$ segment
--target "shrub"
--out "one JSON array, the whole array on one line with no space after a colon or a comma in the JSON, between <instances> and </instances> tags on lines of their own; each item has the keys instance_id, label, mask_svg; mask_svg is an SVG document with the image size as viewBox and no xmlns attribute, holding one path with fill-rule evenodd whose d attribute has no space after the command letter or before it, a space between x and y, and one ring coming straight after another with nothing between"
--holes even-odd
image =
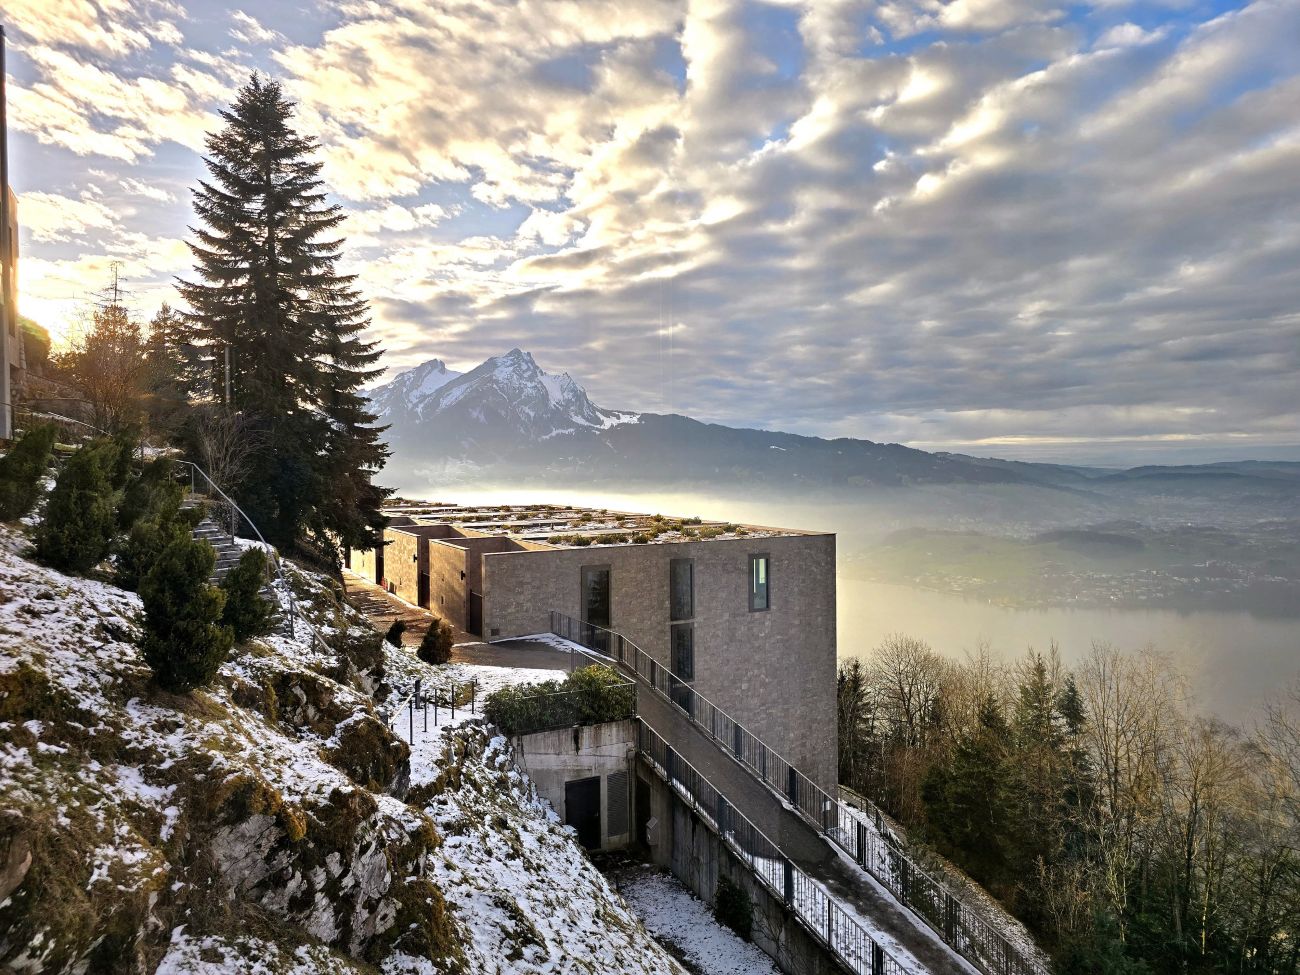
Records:
<instances>
[{"instance_id":1,"label":"shrub","mask_svg":"<svg viewBox=\"0 0 1300 975\"><path fill-rule=\"evenodd\" d=\"M128 534L117 544L116 575L118 583L125 588L137 590L143 577L156 562L162 552L173 540L191 536L203 513L198 509L180 509L182 493L180 486L170 483L155 484L147 497L136 497L131 503L140 513L129 526ZM118 509L120 523L123 507L128 503L124 500Z\"/></svg>"},{"instance_id":2,"label":"shrub","mask_svg":"<svg viewBox=\"0 0 1300 975\"><path fill-rule=\"evenodd\" d=\"M270 632L272 625L272 604L260 593L266 581L267 560L263 551L257 548L249 548L241 556L238 562L226 575L220 586L226 596L221 622L232 628L235 641L241 641Z\"/></svg>"},{"instance_id":3,"label":"shrub","mask_svg":"<svg viewBox=\"0 0 1300 975\"><path fill-rule=\"evenodd\" d=\"M508 734L520 734L580 724L592 724L627 718L635 713L636 699L635 688L611 668L599 664L577 669L563 681L554 680L528 685L513 685L494 692L485 700L484 716Z\"/></svg>"},{"instance_id":4,"label":"shrub","mask_svg":"<svg viewBox=\"0 0 1300 975\"><path fill-rule=\"evenodd\" d=\"M402 647L402 638L406 629L406 624L404 620L400 619L396 619L390 626L385 636L385 641L395 647Z\"/></svg>"},{"instance_id":5,"label":"shrub","mask_svg":"<svg viewBox=\"0 0 1300 975\"><path fill-rule=\"evenodd\" d=\"M171 508L174 497L177 510L184 495L183 489L174 479L175 465L169 458L160 458L144 465L139 476L129 479L117 509L118 526L126 531L140 519L155 515L161 510Z\"/></svg>"},{"instance_id":6,"label":"shrub","mask_svg":"<svg viewBox=\"0 0 1300 975\"><path fill-rule=\"evenodd\" d=\"M215 552L209 544L184 537L170 542L141 582L140 595L146 612L140 648L159 685L170 691L185 693L210 682L234 643L232 629L220 623L226 597L222 591L208 583L215 564Z\"/></svg>"},{"instance_id":7,"label":"shrub","mask_svg":"<svg viewBox=\"0 0 1300 975\"><path fill-rule=\"evenodd\" d=\"M97 441L83 447L69 458L60 474L47 504L44 517L36 532L36 552L39 559L54 568L72 572L87 572L107 556L116 526L115 499L109 476L119 454L112 441Z\"/></svg>"},{"instance_id":8,"label":"shrub","mask_svg":"<svg viewBox=\"0 0 1300 975\"><path fill-rule=\"evenodd\" d=\"M445 620L434 618L419 645L417 652L419 659L431 664L444 664L450 661L454 638L451 626Z\"/></svg>"},{"instance_id":9,"label":"shrub","mask_svg":"<svg viewBox=\"0 0 1300 975\"><path fill-rule=\"evenodd\" d=\"M728 877L720 875L716 884L714 905L715 915L719 923L730 929L746 941L751 937L753 918L753 903L747 892Z\"/></svg>"},{"instance_id":10,"label":"shrub","mask_svg":"<svg viewBox=\"0 0 1300 975\"><path fill-rule=\"evenodd\" d=\"M0 460L0 520L9 521L18 519L29 513L39 499L42 479L47 469L57 430L51 425L40 425L26 432Z\"/></svg>"}]
</instances>

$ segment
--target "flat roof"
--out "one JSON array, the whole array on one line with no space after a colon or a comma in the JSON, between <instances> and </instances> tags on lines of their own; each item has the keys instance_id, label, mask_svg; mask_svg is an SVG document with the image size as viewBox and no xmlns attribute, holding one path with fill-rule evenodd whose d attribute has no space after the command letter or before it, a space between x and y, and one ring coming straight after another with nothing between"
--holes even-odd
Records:
<instances>
[{"instance_id":1,"label":"flat roof","mask_svg":"<svg viewBox=\"0 0 1300 975\"><path fill-rule=\"evenodd\" d=\"M447 525L484 534L506 537L526 542L564 548L609 545L655 544L726 539L813 535L820 533L707 519L550 504L461 505L449 502L434 502L394 499L382 508L387 516L409 518L416 525ZM398 529L414 525L394 525Z\"/></svg>"}]
</instances>

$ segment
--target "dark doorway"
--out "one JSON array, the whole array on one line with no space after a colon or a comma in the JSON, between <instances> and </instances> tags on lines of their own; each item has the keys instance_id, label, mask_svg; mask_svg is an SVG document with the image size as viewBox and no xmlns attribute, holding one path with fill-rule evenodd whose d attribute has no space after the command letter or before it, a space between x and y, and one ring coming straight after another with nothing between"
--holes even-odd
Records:
<instances>
[{"instance_id":1,"label":"dark doorway","mask_svg":"<svg viewBox=\"0 0 1300 975\"><path fill-rule=\"evenodd\" d=\"M384 568L384 557L385 545L382 543L375 548L375 583L379 585L383 586L385 581Z\"/></svg>"},{"instance_id":2,"label":"dark doorway","mask_svg":"<svg viewBox=\"0 0 1300 975\"><path fill-rule=\"evenodd\" d=\"M420 572L418 576L417 593L417 605L423 608L429 608L430 596L430 575L426 572Z\"/></svg>"},{"instance_id":3,"label":"dark doorway","mask_svg":"<svg viewBox=\"0 0 1300 975\"><path fill-rule=\"evenodd\" d=\"M580 843L587 849L600 849L601 843L600 776L565 782L565 822L576 829Z\"/></svg>"},{"instance_id":4,"label":"dark doorway","mask_svg":"<svg viewBox=\"0 0 1300 975\"><path fill-rule=\"evenodd\" d=\"M468 611L467 630L470 634L481 637L483 633L482 612L482 594L470 591L468 598Z\"/></svg>"}]
</instances>

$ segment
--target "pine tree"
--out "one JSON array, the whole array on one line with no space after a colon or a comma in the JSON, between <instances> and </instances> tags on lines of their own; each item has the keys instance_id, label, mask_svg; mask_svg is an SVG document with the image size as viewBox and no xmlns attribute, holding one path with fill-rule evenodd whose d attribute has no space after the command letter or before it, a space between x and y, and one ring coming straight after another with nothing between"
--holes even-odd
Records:
<instances>
[{"instance_id":1,"label":"pine tree","mask_svg":"<svg viewBox=\"0 0 1300 975\"><path fill-rule=\"evenodd\" d=\"M249 548L241 556L238 562L227 574L220 584L226 599L221 621L232 628L236 642L241 641L270 632L272 605L261 593L266 581L267 560L263 552L256 548Z\"/></svg>"},{"instance_id":2,"label":"pine tree","mask_svg":"<svg viewBox=\"0 0 1300 975\"><path fill-rule=\"evenodd\" d=\"M34 507L41 494L41 482L47 472L57 430L49 424L35 427L24 434L0 460L0 520L15 520L24 516Z\"/></svg>"},{"instance_id":3,"label":"pine tree","mask_svg":"<svg viewBox=\"0 0 1300 975\"><path fill-rule=\"evenodd\" d=\"M37 527L35 536L37 557L46 564L63 571L85 573L108 555L116 527L116 497L112 480L114 469L120 458L120 447L111 440L99 440L82 447L65 464L50 495L42 521Z\"/></svg>"},{"instance_id":4,"label":"pine tree","mask_svg":"<svg viewBox=\"0 0 1300 975\"><path fill-rule=\"evenodd\" d=\"M226 127L208 137L207 180L193 194L199 222L192 247L199 281L179 283L191 310L188 319L205 353L203 364L219 403L248 417L259 442L240 501L271 539L282 545L298 544L305 532L337 562L337 544L364 547L378 541L379 506L387 492L370 482L387 455L358 388L375 374L376 348L358 337L368 323L367 307L351 276L339 273L341 208L327 203L314 140L297 134L292 125L293 108L277 83L253 76L223 117Z\"/></svg>"},{"instance_id":5,"label":"pine tree","mask_svg":"<svg viewBox=\"0 0 1300 975\"><path fill-rule=\"evenodd\" d=\"M183 694L208 683L226 658L234 639L231 628L220 623L226 595L208 582L215 562L215 552L209 544L186 537L171 541L139 585L145 615L140 650L161 687Z\"/></svg>"},{"instance_id":6,"label":"pine tree","mask_svg":"<svg viewBox=\"0 0 1300 975\"><path fill-rule=\"evenodd\" d=\"M172 439L177 435L188 414L191 396L201 391L204 374L200 367L200 351L191 339L189 323L165 302L150 322L148 338L145 344L145 371L143 384L147 398L147 412L150 428Z\"/></svg>"}]
</instances>

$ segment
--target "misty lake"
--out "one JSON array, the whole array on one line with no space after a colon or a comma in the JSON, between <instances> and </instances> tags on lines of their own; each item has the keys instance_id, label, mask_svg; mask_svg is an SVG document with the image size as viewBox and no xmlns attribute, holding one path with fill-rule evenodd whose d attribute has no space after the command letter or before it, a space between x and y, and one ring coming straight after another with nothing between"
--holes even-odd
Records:
<instances>
[{"instance_id":1,"label":"misty lake","mask_svg":"<svg viewBox=\"0 0 1300 975\"><path fill-rule=\"evenodd\" d=\"M1067 665L1085 657L1093 642L1107 642L1127 651L1150 645L1171 657L1187 678L1199 708L1234 722L1250 721L1266 698L1300 677L1300 620L1263 618L1246 612L1119 609L1017 609L966 598L959 595L846 577L842 558L896 525L882 525L869 503L740 498L690 492L618 492L508 487L494 489L434 487L426 484L402 487L407 497L485 504L555 503L682 516L692 515L762 525L836 532L841 563L837 592L839 656L865 654L890 633L903 633L923 640L945 655L958 660L983 641L1001 659L1012 659L1031 646L1044 651L1054 638Z\"/></svg>"}]
</instances>

